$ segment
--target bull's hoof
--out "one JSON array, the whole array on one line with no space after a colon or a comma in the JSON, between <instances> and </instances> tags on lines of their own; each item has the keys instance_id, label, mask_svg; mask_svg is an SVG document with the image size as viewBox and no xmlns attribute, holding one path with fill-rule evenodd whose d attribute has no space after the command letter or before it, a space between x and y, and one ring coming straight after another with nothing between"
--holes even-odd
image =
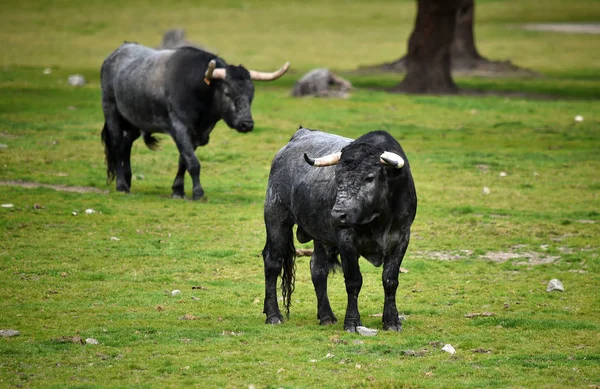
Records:
<instances>
[{"instance_id":1,"label":"bull's hoof","mask_svg":"<svg viewBox=\"0 0 600 389\"><path fill-rule=\"evenodd\" d=\"M273 314L273 315L267 317L265 323L268 324L282 324L283 322L283 318L282 316L277 314Z\"/></svg>"},{"instance_id":2,"label":"bull's hoof","mask_svg":"<svg viewBox=\"0 0 600 389\"><path fill-rule=\"evenodd\" d=\"M320 325L326 326L327 325L332 325L337 323L337 320L334 315L333 317L326 317L322 319L320 319Z\"/></svg>"},{"instance_id":3,"label":"bull's hoof","mask_svg":"<svg viewBox=\"0 0 600 389\"><path fill-rule=\"evenodd\" d=\"M128 186L124 185L118 185L116 188L117 191L120 192L126 193L130 193L130 188Z\"/></svg>"},{"instance_id":4,"label":"bull's hoof","mask_svg":"<svg viewBox=\"0 0 600 389\"><path fill-rule=\"evenodd\" d=\"M384 323L383 329L385 330L397 332L401 332L402 330L402 326L400 323L396 324L389 324L389 325Z\"/></svg>"},{"instance_id":5,"label":"bull's hoof","mask_svg":"<svg viewBox=\"0 0 600 389\"><path fill-rule=\"evenodd\" d=\"M183 199L185 198L183 194L175 193L174 192L171 196L172 199Z\"/></svg>"}]
</instances>

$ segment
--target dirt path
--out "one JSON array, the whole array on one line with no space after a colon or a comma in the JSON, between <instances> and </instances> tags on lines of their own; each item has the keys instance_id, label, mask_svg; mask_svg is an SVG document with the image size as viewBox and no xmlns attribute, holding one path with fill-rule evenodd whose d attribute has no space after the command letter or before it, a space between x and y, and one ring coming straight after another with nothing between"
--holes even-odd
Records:
<instances>
[{"instance_id":1,"label":"dirt path","mask_svg":"<svg viewBox=\"0 0 600 389\"><path fill-rule=\"evenodd\" d=\"M596 34L600 34L600 23L534 23L530 24L525 24L521 26L524 30L543 31L565 33L573 33Z\"/></svg>"},{"instance_id":2,"label":"dirt path","mask_svg":"<svg viewBox=\"0 0 600 389\"><path fill-rule=\"evenodd\" d=\"M36 188L40 187L53 189L59 191L71 192L82 193L101 193L106 194L110 192L107 190L102 190L94 187L74 186L61 185L45 184L34 182L29 182L17 180L0 180L0 185L5 186L18 186L26 188Z\"/></svg>"}]
</instances>

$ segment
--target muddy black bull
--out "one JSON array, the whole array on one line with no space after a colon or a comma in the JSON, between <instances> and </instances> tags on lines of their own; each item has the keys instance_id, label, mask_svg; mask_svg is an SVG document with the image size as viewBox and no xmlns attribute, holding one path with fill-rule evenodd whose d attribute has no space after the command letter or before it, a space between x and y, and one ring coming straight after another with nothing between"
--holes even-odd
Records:
<instances>
[{"instance_id":1,"label":"muddy black bull","mask_svg":"<svg viewBox=\"0 0 600 389\"><path fill-rule=\"evenodd\" d=\"M204 194L200 181L200 164L195 154L196 147L207 145L210 133L218 121L223 119L228 126L240 132L252 131L254 123L251 113L251 105L254 95L253 80L268 81L281 77L289 68L289 62L276 72L268 73L248 70L242 66L228 65L222 58L196 48L184 47L173 50L156 50L134 43L125 43L106 58L101 68L102 105L105 121L101 136L105 147L108 183L116 178L116 190L124 192L130 192L132 174L130 160L132 143L142 135L147 146L152 149L156 148L158 140L151 135L156 132L169 134L174 140L179 152L179 166L172 188L172 198L184 198L184 178L186 169L193 180L193 200L201 199Z\"/></svg>"},{"instance_id":2,"label":"muddy black bull","mask_svg":"<svg viewBox=\"0 0 600 389\"><path fill-rule=\"evenodd\" d=\"M384 293L383 316L383 329L401 331L401 325L396 305L399 270L409 243L411 225L416 215L417 198L408 160L399 143L385 131L373 131L355 140L301 127L286 145L274 157L269 178L264 209L267 239L263 252L265 283L264 311L267 323L274 324L283 323L283 318L277 300L277 280L281 275L283 300L288 316L295 279L293 226L297 225L296 237L300 243L314 241L314 249L310 262L311 276L317 299L317 317L322 325L337 323L337 319L330 306L327 291L327 282L330 271L341 265L343 272L348 300L344 326L347 331L353 332L362 325L358 307L358 297L363 282L359 266L359 256L363 257L376 266L383 266L382 280Z\"/></svg>"}]
</instances>

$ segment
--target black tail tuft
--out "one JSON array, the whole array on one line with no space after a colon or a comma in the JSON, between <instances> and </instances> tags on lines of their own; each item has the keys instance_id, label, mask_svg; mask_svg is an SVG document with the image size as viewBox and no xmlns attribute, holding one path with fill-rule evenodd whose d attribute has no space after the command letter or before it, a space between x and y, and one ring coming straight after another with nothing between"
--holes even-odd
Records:
<instances>
[{"instance_id":1,"label":"black tail tuft","mask_svg":"<svg viewBox=\"0 0 600 389\"><path fill-rule=\"evenodd\" d=\"M289 243L288 251L284 257L283 266L282 265L281 285L283 301L286 311L286 318L289 319L289 315L291 304L291 297L295 287L295 268L296 270L295 262L296 252L293 241L293 233L290 228L288 240L290 244Z\"/></svg>"},{"instance_id":2,"label":"black tail tuft","mask_svg":"<svg viewBox=\"0 0 600 389\"><path fill-rule=\"evenodd\" d=\"M145 143L148 148L152 150L156 150L159 148L159 144L160 140L157 138L148 133L145 133L143 138Z\"/></svg>"},{"instance_id":3,"label":"black tail tuft","mask_svg":"<svg viewBox=\"0 0 600 389\"><path fill-rule=\"evenodd\" d=\"M115 179L116 173L116 167L114 162L115 160L113 153L110 146L111 144L110 132L109 131L106 122L105 123L103 129L101 133L101 139L105 149L105 162L107 166L107 184L111 182Z\"/></svg>"}]
</instances>

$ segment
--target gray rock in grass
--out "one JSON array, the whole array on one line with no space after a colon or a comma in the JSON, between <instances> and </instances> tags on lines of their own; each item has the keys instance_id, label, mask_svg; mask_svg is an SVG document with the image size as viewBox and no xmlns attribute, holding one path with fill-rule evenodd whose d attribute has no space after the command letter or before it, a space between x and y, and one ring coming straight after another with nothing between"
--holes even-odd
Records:
<instances>
[{"instance_id":1,"label":"gray rock in grass","mask_svg":"<svg viewBox=\"0 0 600 389\"><path fill-rule=\"evenodd\" d=\"M5 330L0 330L0 337L10 337L19 336L20 334L21 333L17 330L9 329Z\"/></svg>"},{"instance_id":2,"label":"gray rock in grass","mask_svg":"<svg viewBox=\"0 0 600 389\"><path fill-rule=\"evenodd\" d=\"M548 284L546 291L549 292L555 291L559 291L564 292L564 287L560 280L556 279L552 279Z\"/></svg>"}]
</instances>

